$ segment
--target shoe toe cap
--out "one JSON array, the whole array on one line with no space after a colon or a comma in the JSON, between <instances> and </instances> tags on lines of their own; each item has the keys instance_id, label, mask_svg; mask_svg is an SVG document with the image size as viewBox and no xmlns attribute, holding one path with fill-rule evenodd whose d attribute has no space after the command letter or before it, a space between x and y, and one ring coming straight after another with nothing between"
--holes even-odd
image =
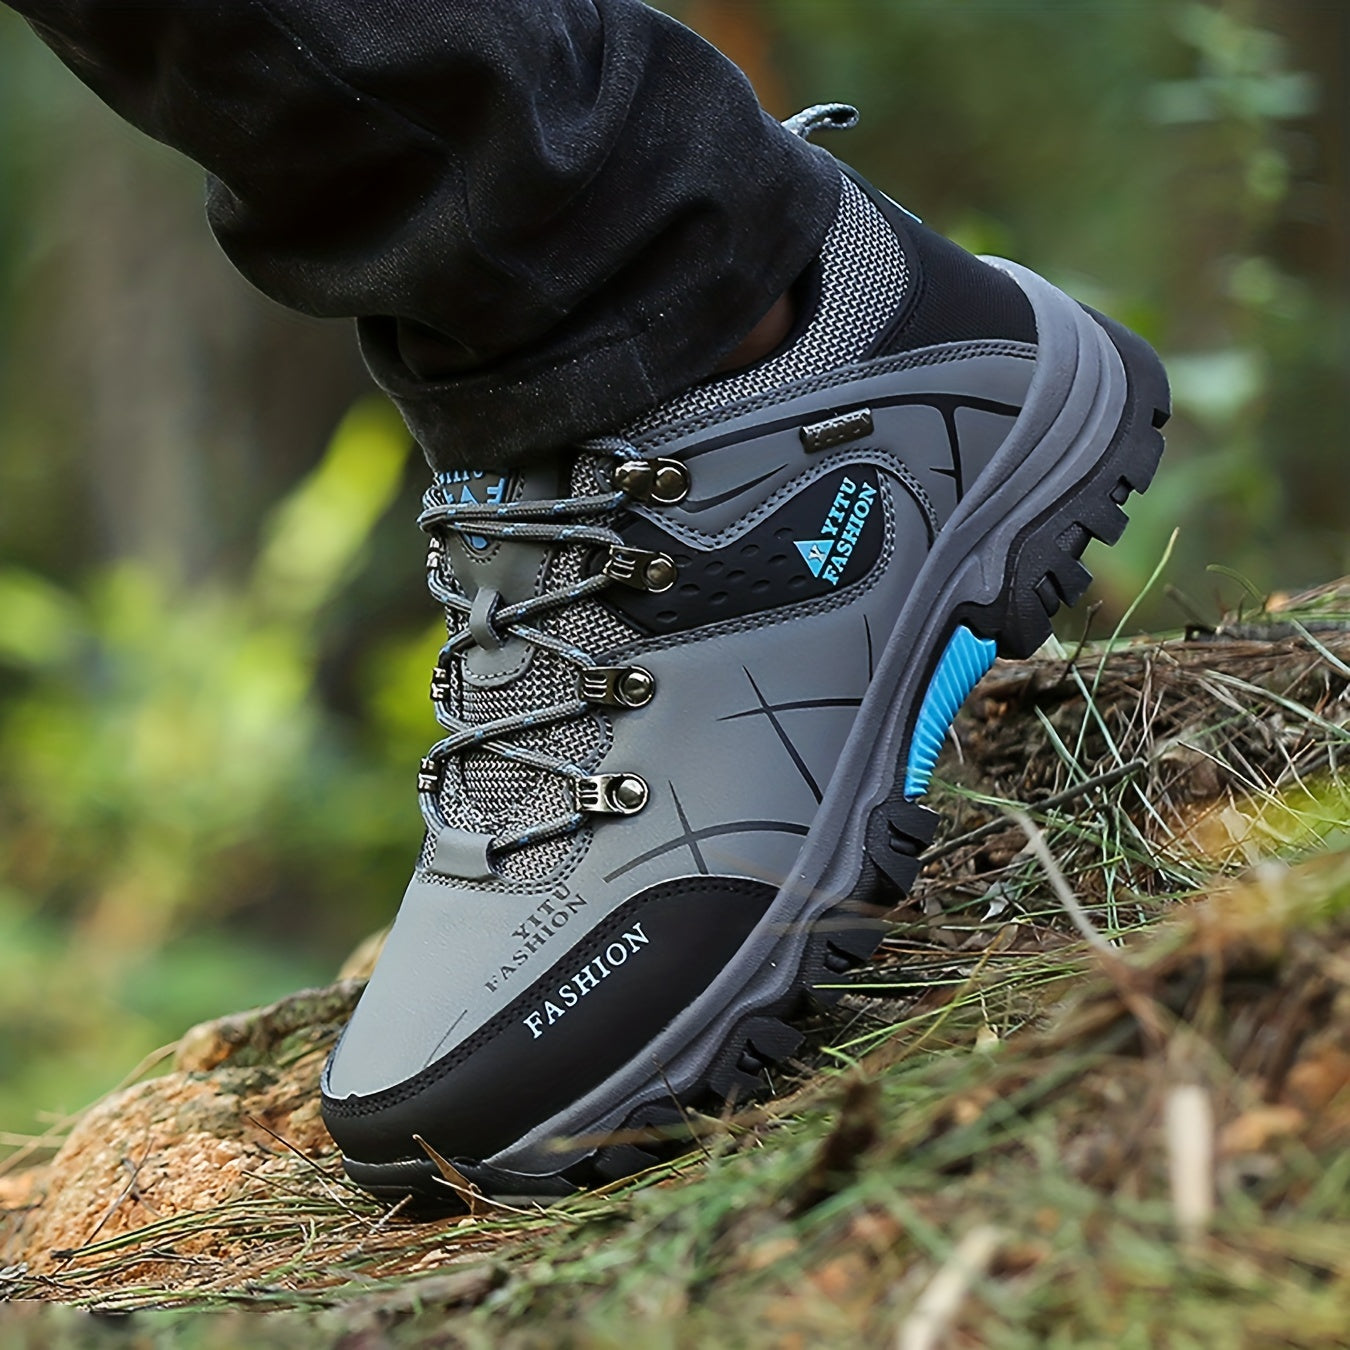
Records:
<instances>
[{"instance_id":1,"label":"shoe toe cap","mask_svg":"<svg viewBox=\"0 0 1350 1350\"><path fill-rule=\"evenodd\" d=\"M774 887L752 880L697 877L664 882L634 897L557 953L532 981L497 991L498 1009L474 1025L436 983L435 961L424 966L425 1001L401 958L392 976L383 976L390 950L323 1074L324 1121L347 1157L363 1164L389 1164L426 1157L417 1136L448 1159L488 1160L584 1099L595 1098L594 1115L603 1115L605 1090L630 1077L644 1052L652 1056L648 1077L663 1072L652 1044L702 996L759 926L774 897ZM410 1024L417 1028L415 1050L407 1045Z\"/></svg>"}]
</instances>

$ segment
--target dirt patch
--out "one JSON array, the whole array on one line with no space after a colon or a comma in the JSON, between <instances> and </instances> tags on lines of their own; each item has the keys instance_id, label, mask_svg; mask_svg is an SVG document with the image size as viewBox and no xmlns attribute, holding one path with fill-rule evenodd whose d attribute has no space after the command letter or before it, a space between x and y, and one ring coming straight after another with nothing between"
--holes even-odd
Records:
<instances>
[{"instance_id":1,"label":"dirt patch","mask_svg":"<svg viewBox=\"0 0 1350 1350\"><path fill-rule=\"evenodd\" d=\"M319 1115L318 1080L326 1055L353 1006L361 984L350 981L327 990L302 992L270 1007L204 1024L187 1032L178 1049L173 1072L112 1094L84 1115L50 1164L0 1179L0 1202L8 1211L0 1265L24 1263L35 1276L56 1276L71 1265L74 1253L95 1243L106 1243L164 1220L315 1184L325 1173L340 1174L339 1159ZM208 1230L175 1246L171 1261L141 1261L123 1272L129 1283L166 1282L181 1277L182 1264L201 1258L224 1260L240 1254Z\"/></svg>"}]
</instances>

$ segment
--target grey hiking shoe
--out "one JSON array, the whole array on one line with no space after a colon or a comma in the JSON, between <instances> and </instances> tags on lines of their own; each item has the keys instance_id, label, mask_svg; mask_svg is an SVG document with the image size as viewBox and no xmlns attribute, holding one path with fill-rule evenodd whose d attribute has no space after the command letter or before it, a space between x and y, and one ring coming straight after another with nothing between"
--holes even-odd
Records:
<instances>
[{"instance_id":1,"label":"grey hiking shoe","mask_svg":"<svg viewBox=\"0 0 1350 1350\"><path fill-rule=\"evenodd\" d=\"M1127 523L1121 505L1153 477L1170 400L1162 367L1145 343L1019 266L968 255L846 171L838 218L802 294L803 321L784 349L760 365L694 388L615 437L519 474L445 476L426 497L430 589L447 608L450 634L432 682L443 737L420 769L427 840L377 970L324 1075L323 1113L354 1180L376 1193L454 1199L420 1138L471 1182L498 1196L549 1196L627 1175L655 1161L659 1128L762 1086L767 1068L795 1051L798 1022L878 946L882 913L911 887L937 818L920 803L952 716L996 655L1027 656L1048 637L1050 616L1090 581L1078 559L1091 536L1113 543Z\"/></svg>"}]
</instances>

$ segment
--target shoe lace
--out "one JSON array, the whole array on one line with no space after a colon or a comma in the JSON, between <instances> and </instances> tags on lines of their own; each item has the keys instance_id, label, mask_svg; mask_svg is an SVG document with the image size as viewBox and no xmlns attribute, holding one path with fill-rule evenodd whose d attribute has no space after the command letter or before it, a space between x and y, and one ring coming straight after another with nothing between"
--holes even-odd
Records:
<instances>
[{"instance_id":1,"label":"shoe lace","mask_svg":"<svg viewBox=\"0 0 1350 1350\"><path fill-rule=\"evenodd\" d=\"M604 521L631 503L633 495L619 487L594 494L504 503L456 502L437 484L426 491L417 525L433 539L427 562L428 589L451 618L452 633L441 652L441 666L463 661L475 644L474 603L465 596L445 561L444 543L450 534L475 542L503 540L556 546L583 545L622 547L622 537ZM447 762L470 751L486 751L507 760L576 782L586 777L587 769L557 754L506 739L516 733L537 730L594 712L594 706L579 696L544 707L532 708L484 722L468 723L455 715L444 699L435 699L435 718L448 734L429 749L419 772L419 805L432 837L449 826L439 802ZM602 571L555 589L489 610L484 619L496 638L516 637L532 647L552 652L580 670L598 663L596 656L559 635L540 628L533 621L595 595L612 585L612 578ZM580 830L587 817L581 809L531 826L516 835L494 838L491 849L500 855ZM577 447L583 454L620 461L641 457L635 447L618 437L584 441Z\"/></svg>"}]
</instances>

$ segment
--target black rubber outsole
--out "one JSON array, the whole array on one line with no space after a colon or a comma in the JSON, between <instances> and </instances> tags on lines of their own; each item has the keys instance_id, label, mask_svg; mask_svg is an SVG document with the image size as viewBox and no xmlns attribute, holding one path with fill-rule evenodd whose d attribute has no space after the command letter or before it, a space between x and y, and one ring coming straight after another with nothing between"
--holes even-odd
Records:
<instances>
[{"instance_id":1,"label":"black rubber outsole","mask_svg":"<svg viewBox=\"0 0 1350 1350\"><path fill-rule=\"evenodd\" d=\"M806 1035L798 1025L837 1003L843 994L842 979L871 960L887 931L878 915L908 894L939 819L934 811L904 796L906 744L889 799L873 813L862 877L852 898L814 921L792 991L741 1020L699 1079L672 1099L640 1106L588 1156L552 1176L521 1178L482 1163L453 1160L462 1179L489 1196L546 1201L633 1175L689 1149L689 1114L715 1114L771 1092L770 1071L795 1054ZM1005 585L996 605L959 607L950 622L997 641L1000 656L1027 658L1050 637L1052 615L1081 598L1093 578L1080 559L1091 539L1114 545L1128 522L1123 506L1132 493L1143 493L1150 485L1165 446L1161 432L1170 415L1170 392L1162 364L1147 343L1111 319L1087 309L1118 349L1127 373L1126 412L1093 474L1020 533L1009 554ZM463 1199L430 1159L374 1165L344 1159L348 1175L368 1192L392 1201L412 1196L407 1212L421 1214L461 1209Z\"/></svg>"}]
</instances>

